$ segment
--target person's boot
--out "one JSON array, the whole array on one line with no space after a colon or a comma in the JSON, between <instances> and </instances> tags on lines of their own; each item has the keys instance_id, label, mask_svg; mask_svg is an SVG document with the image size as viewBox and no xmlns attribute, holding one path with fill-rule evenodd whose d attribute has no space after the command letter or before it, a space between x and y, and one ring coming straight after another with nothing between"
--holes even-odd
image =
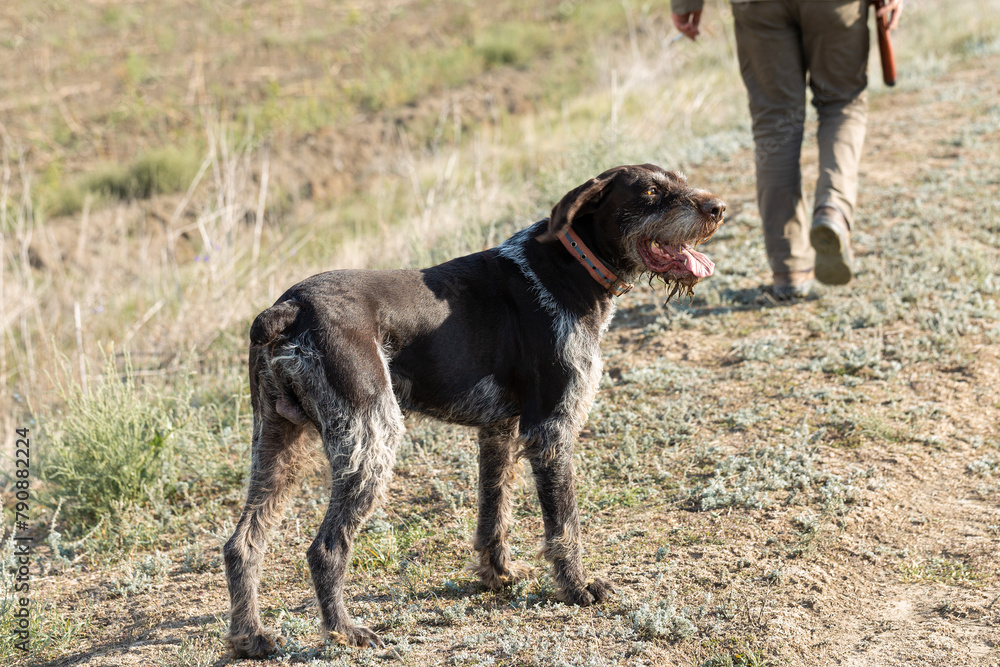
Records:
<instances>
[{"instance_id":1,"label":"person's boot","mask_svg":"<svg viewBox=\"0 0 1000 667\"><path fill-rule=\"evenodd\" d=\"M806 298L812 293L814 274L813 270L773 273L773 280L772 294L778 301L786 301Z\"/></svg>"},{"instance_id":2,"label":"person's boot","mask_svg":"<svg viewBox=\"0 0 1000 667\"><path fill-rule=\"evenodd\" d=\"M815 277L822 283L829 285L845 285L853 278L853 254L850 242L850 232L845 219L839 210L831 206L821 206L815 211L810 234L810 242L816 253L815 266Z\"/></svg>"}]
</instances>

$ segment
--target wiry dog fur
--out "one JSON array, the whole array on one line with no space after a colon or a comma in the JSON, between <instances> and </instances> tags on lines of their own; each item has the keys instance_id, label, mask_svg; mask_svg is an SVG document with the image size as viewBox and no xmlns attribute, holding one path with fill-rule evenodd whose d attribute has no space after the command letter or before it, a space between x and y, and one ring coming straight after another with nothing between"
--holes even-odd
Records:
<instances>
[{"instance_id":1,"label":"wiry dog fur","mask_svg":"<svg viewBox=\"0 0 1000 667\"><path fill-rule=\"evenodd\" d=\"M599 345L615 308L613 299L555 239L569 225L611 270L630 282L648 271L637 249L639 243L694 244L711 236L721 223L725 204L705 191L690 188L683 177L651 165L613 168L565 195L550 215L498 247L423 270L327 272L298 283L258 316L250 330L249 372L254 419L251 468L246 506L224 551L231 606L230 648L237 657L268 655L281 640L261 624L257 591L267 536L279 519L314 428L319 434L333 474L329 507L307 556L325 630L354 646L380 643L375 632L351 622L342 598L354 535L385 492L403 430L404 409L479 428L479 517L473 545L480 555L475 570L487 588L500 588L524 576L525 568L512 562L508 541L515 467L520 456L529 459L544 519L544 557L550 561L561 597L571 604L586 605L606 599L613 590L607 581L584 578L571 453L601 377Z\"/></svg>"}]
</instances>

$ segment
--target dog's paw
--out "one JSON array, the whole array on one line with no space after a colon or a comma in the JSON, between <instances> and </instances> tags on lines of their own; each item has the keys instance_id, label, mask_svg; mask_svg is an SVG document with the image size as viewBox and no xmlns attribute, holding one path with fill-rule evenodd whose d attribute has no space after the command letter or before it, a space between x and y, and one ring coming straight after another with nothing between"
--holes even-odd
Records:
<instances>
[{"instance_id":1,"label":"dog's paw","mask_svg":"<svg viewBox=\"0 0 1000 667\"><path fill-rule=\"evenodd\" d=\"M285 644L284 638L276 633L262 630L260 633L240 635L230 635L226 637L226 642L232 656L236 658L261 658L266 657L274 653Z\"/></svg>"},{"instance_id":2,"label":"dog's paw","mask_svg":"<svg viewBox=\"0 0 1000 667\"><path fill-rule=\"evenodd\" d=\"M330 638L339 645L362 648L369 647L380 647L384 645L377 633L365 626L358 625L354 625L330 632Z\"/></svg>"},{"instance_id":3,"label":"dog's paw","mask_svg":"<svg viewBox=\"0 0 1000 667\"><path fill-rule=\"evenodd\" d=\"M534 578L535 574L534 569L531 565L522 561L513 561L509 567L508 582L512 585L524 580Z\"/></svg>"},{"instance_id":4,"label":"dog's paw","mask_svg":"<svg viewBox=\"0 0 1000 667\"><path fill-rule=\"evenodd\" d=\"M592 595L596 604L610 599L614 595L615 590L611 582L605 579L599 578L595 578L592 583L588 584L586 588Z\"/></svg>"},{"instance_id":5,"label":"dog's paw","mask_svg":"<svg viewBox=\"0 0 1000 667\"><path fill-rule=\"evenodd\" d=\"M614 592L614 588L609 581L602 579L595 579L592 583L582 586L564 589L559 596L565 603L580 606L588 606L595 603L599 603L609 599Z\"/></svg>"},{"instance_id":6,"label":"dog's paw","mask_svg":"<svg viewBox=\"0 0 1000 667\"><path fill-rule=\"evenodd\" d=\"M490 565L472 565L469 569L480 579L482 586L488 590L497 591L526 579L532 578L534 574L533 567L523 562L518 561L509 564L507 568L497 568Z\"/></svg>"}]
</instances>

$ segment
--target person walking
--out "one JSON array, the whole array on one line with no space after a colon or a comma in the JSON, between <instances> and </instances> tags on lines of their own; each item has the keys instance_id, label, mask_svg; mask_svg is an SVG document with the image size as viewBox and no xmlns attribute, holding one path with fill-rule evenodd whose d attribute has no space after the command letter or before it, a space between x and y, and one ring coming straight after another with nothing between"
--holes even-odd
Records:
<instances>
[{"instance_id":1,"label":"person walking","mask_svg":"<svg viewBox=\"0 0 1000 667\"><path fill-rule=\"evenodd\" d=\"M755 148L757 199L764 230L766 251L773 274L773 294L781 300L804 298L810 294L814 278L825 285L846 285L855 275L849 234L854 227L859 164L865 135L867 112L867 67L869 47L866 0L731 0L738 59L749 99ZM800 156L805 117L806 84L811 89L818 116L819 174L811 217L807 213L800 167ZM672 21L679 31L694 41L698 37L704 0L671 0ZM904 0L888 0L876 12L886 17L890 31L898 25Z\"/></svg>"}]
</instances>

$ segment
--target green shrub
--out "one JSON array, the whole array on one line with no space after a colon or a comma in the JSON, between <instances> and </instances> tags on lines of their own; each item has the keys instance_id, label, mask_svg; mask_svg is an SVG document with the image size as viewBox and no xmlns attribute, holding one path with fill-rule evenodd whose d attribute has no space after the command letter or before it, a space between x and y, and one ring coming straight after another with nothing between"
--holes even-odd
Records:
<instances>
[{"instance_id":1,"label":"green shrub","mask_svg":"<svg viewBox=\"0 0 1000 667\"><path fill-rule=\"evenodd\" d=\"M74 214L82 210L84 202L85 196L84 190L77 184L72 184L56 189L43 199L42 204L45 211L48 215L55 216L62 216Z\"/></svg>"},{"instance_id":2,"label":"green shrub","mask_svg":"<svg viewBox=\"0 0 1000 667\"><path fill-rule=\"evenodd\" d=\"M172 193L184 190L191 184L200 166L200 161L195 151L182 151L172 147L153 150L140 156L128 165L105 164L76 180L68 183L56 182L44 185L39 191L39 204L48 216L66 216L75 214L81 211L88 196L94 204L103 204L107 200L128 200L149 198L156 194Z\"/></svg>"},{"instance_id":3,"label":"green shrub","mask_svg":"<svg viewBox=\"0 0 1000 667\"><path fill-rule=\"evenodd\" d=\"M487 31L476 40L476 50L488 67L510 66L517 67L525 67L536 57L551 48L551 35L544 27L528 24L501 23L490 26Z\"/></svg>"},{"instance_id":4,"label":"green shrub","mask_svg":"<svg viewBox=\"0 0 1000 667\"><path fill-rule=\"evenodd\" d=\"M163 399L138 392L129 364L121 374L110 362L102 377L87 393L76 383L63 388L64 409L48 426L51 440L42 452L39 474L45 485L41 491L41 501L54 507L62 498L62 514L74 533L80 533L104 516L113 514L121 505L148 501L151 488L174 484L171 413Z\"/></svg>"},{"instance_id":5,"label":"green shrub","mask_svg":"<svg viewBox=\"0 0 1000 667\"><path fill-rule=\"evenodd\" d=\"M97 194L125 200L148 198L156 194L176 192L186 189L195 177L200 163L194 153L181 151L172 147L168 147L151 151L136 158L129 166L107 165L83 179L83 189Z\"/></svg>"}]
</instances>

